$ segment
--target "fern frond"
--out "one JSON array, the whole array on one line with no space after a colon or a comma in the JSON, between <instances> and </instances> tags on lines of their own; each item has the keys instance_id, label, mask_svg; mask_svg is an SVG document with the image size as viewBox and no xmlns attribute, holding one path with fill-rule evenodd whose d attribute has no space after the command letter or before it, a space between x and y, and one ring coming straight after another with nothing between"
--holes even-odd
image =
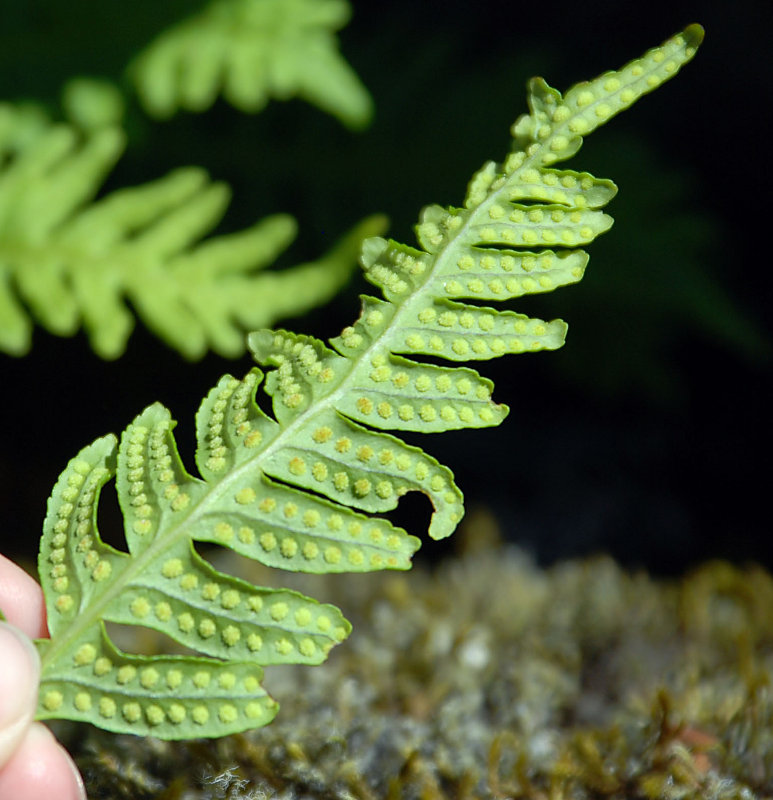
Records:
<instances>
[{"instance_id":1,"label":"fern frond","mask_svg":"<svg viewBox=\"0 0 773 800\"><path fill-rule=\"evenodd\" d=\"M351 10L345 0L215 0L197 15L162 33L131 65L130 72L144 107L153 116L164 118L172 116L177 110L202 111L210 107L221 92L231 104L245 112L259 112L271 98L283 100L298 96L335 116L348 127L358 129L368 124L372 115L372 101L366 89L338 51L334 33L348 22Z\"/></svg>"},{"instance_id":2,"label":"fern frond","mask_svg":"<svg viewBox=\"0 0 773 800\"><path fill-rule=\"evenodd\" d=\"M274 414L265 413L254 401L263 373L255 367L241 380L225 375L206 397L196 417L198 478L186 472L177 452L170 413L158 404L149 407L124 431L119 448L110 435L85 448L64 471L50 500L39 561L52 639L39 642L42 664L39 716L83 719L108 729L166 737L217 736L266 723L277 707L260 687L261 665L284 663L317 664L350 630L339 610L289 591L257 587L213 569L195 550L193 542L213 542L272 567L314 573L407 569L420 541L377 514L392 510L407 491L423 491L434 505L429 534L436 539L451 534L463 514L462 496L449 469L383 429L424 432L493 426L503 420L508 408L491 401L492 383L467 366L438 366L411 357L428 355L456 362L561 346L566 326L464 302L459 299L502 299L546 290L581 279L588 256L579 248L609 228L612 220L599 210L614 195L614 185L584 173L554 169L553 164L577 151L582 136L673 74L693 56L703 31L695 25L621 70L570 90L564 98L540 81L531 82L530 112L514 125L515 148L502 165L488 164L473 178L464 208L427 208L417 229L422 250L373 237L365 243L362 259L368 279L382 289L385 300L365 296L360 318L327 345L312 337L268 329L250 334L249 345L258 361L271 368L264 383ZM106 635L104 621L155 628L200 656L136 656L119 652ZM114 472L129 553L114 550L101 543L95 525L99 490Z\"/></svg>"},{"instance_id":3,"label":"fern frond","mask_svg":"<svg viewBox=\"0 0 773 800\"><path fill-rule=\"evenodd\" d=\"M288 246L295 236L296 222L288 215L272 215L245 231L201 240L220 220L228 203L229 191L225 184L212 182L201 168L183 168L149 184L121 189L92 203L103 179L121 155L125 135L115 126L98 126L84 137L71 125L46 123L26 110L0 105L0 349L15 355L25 354L31 345L32 315L54 335L73 335L82 324L96 353L107 359L122 354L134 323L127 299L149 328L188 358L199 358L210 349L231 358L244 352L244 331L301 313L328 300L348 280L362 238L385 228L384 218L374 216L355 228L323 260L278 272L260 272Z\"/></svg>"}]
</instances>

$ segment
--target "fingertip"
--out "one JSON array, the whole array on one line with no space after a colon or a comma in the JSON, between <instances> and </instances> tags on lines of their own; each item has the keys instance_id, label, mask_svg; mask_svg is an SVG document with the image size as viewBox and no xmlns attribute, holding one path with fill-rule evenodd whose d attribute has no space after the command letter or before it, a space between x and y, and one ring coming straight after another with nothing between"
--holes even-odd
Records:
<instances>
[{"instance_id":1,"label":"fingertip","mask_svg":"<svg viewBox=\"0 0 773 800\"><path fill-rule=\"evenodd\" d=\"M48 636L45 606L41 587L34 579L10 559L0 554L0 608L8 620L31 638L42 638Z\"/></svg>"},{"instance_id":2,"label":"fingertip","mask_svg":"<svg viewBox=\"0 0 773 800\"><path fill-rule=\"evenodd\" d=\"M50 730L37 721L28 729L25 737L6 765L0 772L0 800L4 800L12 798L22 800L87 800L83 781L67 751L57 742Z\"/></svg>"},{"instance_id":3,"label":"fingertip","mask_svg":"<svg viewBox=\"0 0 773 800\"><path fill-rule=\"evenodd\" d=\"M34 644L21 632L8 623L0 622L0 654L2 654L2 669L0 669L0 765L5 763L23 739L36 711L38 686L40 673L40 661Z\"/></svg>"}]
</instances>

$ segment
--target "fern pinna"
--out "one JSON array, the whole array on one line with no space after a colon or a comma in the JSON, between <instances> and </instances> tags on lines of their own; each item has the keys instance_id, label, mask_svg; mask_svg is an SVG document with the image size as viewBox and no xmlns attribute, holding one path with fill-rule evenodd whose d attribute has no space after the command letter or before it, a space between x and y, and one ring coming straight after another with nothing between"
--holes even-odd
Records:
<instances>
[{"instance_id":1,"label":"fern pinna","mask_svg":"<svg viewBox=\"0 0 773 800\"><path fill-rule=\"evenodd\" d=\"M693 25L638 60L561 94L538 78L529 84L529 110L513 127L515 146L502 164L488 163L472 179L463 208L428 207L417 228L421 250L375 237L364 243L362 260L368 279L382 290L384 299L364 297L361 317L327 345L311 337L264 329L248 337L257 362L270 368L264 385L273 402L273 418L259 409L253 398L264 376L256 367L241 380L225 375L209 393L197 414L197 478L186 471L177 453L170 412L158 403L149 407L127 428L116 451L115 437L106 435L81 451L59 478L49 505L38 566L46 597L51 639L38 641L42 662L39 717L83 719L105 728L171 739L221 735L263 725L272 719L278 706L261 687L261 666L284 663L317 664L351 629L339 610L288 590L263 588L218 572L196 553L193 542L214 542L275 568L311 572L345 572L408 568L420 541L376 514L394 509L400 496L411 490L425 493L435 506L429 532L434 539L451 534L463 514L462 497L448 468L383 429L425 432L498 425L508 410L491 399L492 384L467 366L439 366L410 358L423 354L458 362L561 346L566 325L461 302L465 299L502 300L579 281L588 259L581 247L609 228L612 220L600 210L616 192L612 182L552 166L577 152L584 136L673 75L693 56L703 33ZM104 621L155 627L200 656L138 656L119 651L105 634ZM101 542L95 526L99 490L115 474L129 553L117 551Z\"/></svg>"}]
</instances>

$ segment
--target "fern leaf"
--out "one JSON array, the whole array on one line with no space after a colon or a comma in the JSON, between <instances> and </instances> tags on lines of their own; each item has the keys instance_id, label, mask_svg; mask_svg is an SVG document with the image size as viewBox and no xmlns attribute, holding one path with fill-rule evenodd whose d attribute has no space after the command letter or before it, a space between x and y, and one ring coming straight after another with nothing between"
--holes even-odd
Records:
<instances>
[{"instance_id":1,"label":"fern leaf","mask_svg":"<svg viewBox=\"0 0 773 800\"><path fill-rule=\"evenodd\" d=\"M206 396L196 417L198 478L186 471L177 452L171 416L162 405L149 406L124 432L119 448L111 435L84 449L62 474L50 500L39 563L53 638L39 642L42 665L39 716L85 720L114 731L149 733L166 739L219 735L265 724L276 713L276 703L260 688L261 666L284 663L318 664L351 630L339 610L287 590L258 587L215 570L194 550L194 542L213 542L274 568L316 573L406 569L420 542L382 516L408 491L425 492L434 506L429 532L435 539L451 534L463 514L462 496L448 468L383 429L424 432L493 426L502 421L508 409L492 401L492 383L467 366L439 366L405 356L430 355L454 362L559 347L566 326L463 302L458 299L503 299L546 290L581 279L587 258L579 247L609 228L610 219L598 210L614 195L614 185L582 173L555 170L551 165L579 149L579 137L677 71L694 53L703 32L696 25L618 71L570 90L564 99L542 82L531 83L530 112L514 125L515 148L502 165L487 164L473 180L464 209L429 207L417 228L422 250L373 237L364 244L362 261L369 279L383 290L385 300L365 296L359 320L327 345L313 337L266 329L250 334L249 345L257 360L269 369L264 386L273 403L270 415L254 402L264 373L255 367L241 380L225 375ZM154 628L196 652L196 656L136 656L118 651L105 632L104 621ZM95 524L99 489L115 472L128 552L114 550L101 543Z\"/></svg>"},{"instance_id":2,"label":"fern leaf","mask_svg":"<svg viewBox=\"0 0 773 800\"><path fill-rule=\"evenodd\" d=\"M357 129L366 126L372 115L372 102L367 91L338 51L334 32L346 24L350 14L349 4L341 0L215 0L200 13L163 33L131 65L130 72L144 106L151 115L162 118L170 117L179 109L202 111L210 107L221 91L231 104L245 112L255 112L262 109L270 98L285 100L297 95L334 115L347 126Z\"/></svg>"},{"instance_id":3,"label":"fern leaf","mask_svg":"<svg viewBox=\"0 0 773 800\"><path fill-rule=\"evenodd\" d=\"M134 323L128 300L149 328L188 358L200 358L210 349L231 358L244 352L244 332L303 312L330 299L349 278L362 237L385 229L382 217L370 217L354 229L320 261L277 272L262 272L293 240L297 223L288 215L274 215L241 232L200 240L218 223L228 202L229 190L224 184L211 182L203 169L184 168L148 184L118 190L92 203L102 181L122 152L125 137L116 126L98 126L85 138L71 125L44 123L27 112L4 104L0 109L0 349L21 356L31 347L32 315L53 334L70 336L83 324L95 352L107 359L122 354Z\"/></svg>"}]
</instances>

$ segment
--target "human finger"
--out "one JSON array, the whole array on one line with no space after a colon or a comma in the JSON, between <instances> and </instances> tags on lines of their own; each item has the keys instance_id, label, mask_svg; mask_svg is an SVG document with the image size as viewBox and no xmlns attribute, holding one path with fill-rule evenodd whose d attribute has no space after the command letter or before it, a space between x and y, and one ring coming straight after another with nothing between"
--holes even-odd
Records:
<instances>
[{"instance_id":1,"label":"human finger","mask_svg":"<svg viewBox=\"0 0 773 800\"><path fill-rule=\"evenodd\" d=\"M86 794L81 777L70 757L64 749L56 740L50 730L41 723L35 722L28 728L18 748L14 751L9 760L0 771L0 800L82 800L86 800Z\"/></svg>"},{"instance_id":2,"label":"human finger","mask_svg":"<svg viewBox=\"0 0 773 800\"><path fill-rule=\"evenodd\" d=\"M48 636L44 601L41 588L37 582L16 564L4 556L0 554L0 608L8 621L33 639Z\"/></svg>"},{"instance_id":3,"label":"human finger","mask_svg":"<svg viewBox=\"0 0 773 800\"><path fill-rule=\"evenodd\" d=\"M7 623L0 621L0 654L2 654L2 668L0 672L0 766L6 763L22 741L30 725L35 713L40 670L40 661L35 647L26 635Z\"/></svg>"}]
</instances>

